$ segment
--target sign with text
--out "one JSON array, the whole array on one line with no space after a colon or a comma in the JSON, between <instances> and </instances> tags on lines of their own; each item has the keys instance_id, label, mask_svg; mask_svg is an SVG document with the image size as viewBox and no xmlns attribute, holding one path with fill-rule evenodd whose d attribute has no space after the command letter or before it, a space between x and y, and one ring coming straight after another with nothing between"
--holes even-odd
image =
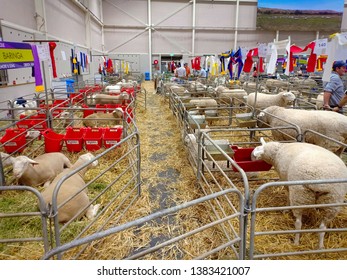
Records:
<instances>
[{"instance_id":1,"label":"sign with text","mask_svg":"<svg viewBox=\"0 0 347 280\"><path fill-rule=\"evenodd\" d=\"M32 52L31 45L27 43L10 42L6 42L2 41L0 44L0 70L28 67L34 67L34 60Z\"/></svg>"}]
</instances>

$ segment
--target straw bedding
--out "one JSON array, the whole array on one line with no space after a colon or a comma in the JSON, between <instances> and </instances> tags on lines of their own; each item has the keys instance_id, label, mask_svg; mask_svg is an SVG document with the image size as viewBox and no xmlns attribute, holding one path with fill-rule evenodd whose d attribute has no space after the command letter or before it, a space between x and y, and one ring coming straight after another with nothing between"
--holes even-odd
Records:
<instances>
[{"instance_id":1,"label":"straw bedding","mask_svg":"<svg viewBox=\"0 0 347 280\"><path fill-rule=\"evenodd\" d=\"M145 83L149 92L146 110L142 108L136 108L137 125L140 132L141 154L141 176L142 180L141 195L122 217L116 222L108 222L105 228L143 217L161 209L166 208L203 196L204 192L196 183L195 175L189 163L186 150L183 145L177 121L168 108L168 102L153 93L152 83ZM193 207L177 212L177 214L154 220L139 226L91 243L78 258L85 259L123 259L171 238L211 222L211 218L217 215L222 216L221 209L212 214L209 203L202 203ZM192 259L201 254L226 242L226 238L221 226L215 226L143 257L145 259ZM316 248L317 243L317 234L302 234L300 246L293 246L294 235L286 235L260 236L256 237L256 250L258 254L273 252L310 249ZM27 221L23 218L17 219L11 218L5 221L1 218L0 227L0 238L9 238L40 235L39 219ZM0 259L39 259L43 253L43 246L37 243L8 244L0 244ZM257 218L256 229L261 231L272 230L294 229L294 219L290 211L258 214ZM18 192L13 193L3 192L0 198L0 212L15 212L22 209L35 211L35 198L31 195ZM287 190L284 186L267 190L258 200L258 207L278 206L287 205ZM326 248L347 247L346 233L327 233L325 240ZM123 147L102 160L96 169L88 171L86 180L93 178L101 170L111 164L114 159L124 153L127 148ZM303 255L280 258L284 259L347 259L347 253L330 253L322 255ZM270 176L276 180L278 175L272 170L268 172L262 172L250 181L251 194L262 184L268 181ZM62 236L63 243L72 240L87 223L86 219L74 222ZM117 174L116 168L101 180L92 185L89 193L92 198ZM208 257L212 259L235 259L234 255L229 247ZM347 223L347 212L345 208L332 223L332 227L345 227ZM317 214L312 213L303 220L303 228L313 228L317 222L315 218ZM108 214L104 214L97 222L90 231L103 224ZM74 258L77 248L64 254L64 259ZM212 188L208 192L215 192L221 189L209 178ZM220 203L224 209L229 209L225 198L220 198ZM242 182L234 180L236 188L243 190ZM235 196L230 195L230 199L237 208L238 202ZM227 186L226 182L222 178L218 178L220 186ZM237 220L230 220L233 227L238 230ZM80 154L69 154L70 159L74 161ZM107 202L100 200L101 205ZM243 137L239 142L246 141ZM229 226L224 222L225 229Z\"/></svg>"}]
</instances>

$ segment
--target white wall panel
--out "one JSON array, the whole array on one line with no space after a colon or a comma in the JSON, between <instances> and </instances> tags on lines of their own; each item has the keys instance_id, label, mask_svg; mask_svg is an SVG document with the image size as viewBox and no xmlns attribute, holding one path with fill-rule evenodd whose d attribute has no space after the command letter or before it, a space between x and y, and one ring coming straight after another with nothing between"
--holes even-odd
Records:
<instances>
[{"instance_id":1,"label":"white wall panel","mask_svg":"<svg viewBox=\"0 0 347 280\"><path fill-rule=\"evenodd\" d=\"M144 27L147 22L147 16L148 18L147 9L147 1L135 1L103 0L103 9L104 25L111 25L134 26L140 26Z\"/></svg>"},{"instance_id":2,"label":"white wall panel","mask_svg":"<svg viewBox=\"0 0 347 280\"><path fill-rule=\"evenodd\" d=\"M204 31L198 31L196 32L195 53L196 55L211 54L216 54L229 50L233 48L234 40L234 32L230 32L230 31L226 33L222 31L215 31L212 33Z\"/></svg>"},{"instance_id":3,"label":"white wall panel","mask_svg":"<svg viewBox=\"0 0 347 280\"><path fill-rule=\"evenodd\" d=\"M0 19L18 24L19 25L27 27L27 28L36 29L36 21L34 17L35 13L35 0L0 0Z\"/></svg>"},{"instance_id":4,"label":"white wall panel","mask_svg":"<svg viewBox=\"0 0 347 280\"><path fill-rule=\"evenodd\" d=\"M210 3L201 3L196 5L196 11L197 15L196 20L196 27L216 27L220 28L225 27L235 27L235 5L231 4L215 4L212 2Z\"/></svg>"},{"instance_id":5,"label":"white wall panel","mask_svg":"<svg viewBox=\"0 0 347 280\"><path fill-rule=\"evenodd\" d=\"M130 29L132 30L116 29L112 30L108 29L109 30L105 30L105 47L107 51L116 47L118 47L111 53L148 53L148 32L144 32L142 30L137 30ZM133 37L138 36L135 38ZM142 32L144 33L140 34Z\"/></svg>"},{"instance_id":6,"label":"white wall panel","mask_svg":"<svg viewBox=\"0 0 347 280\"><path fill-rule=\"evenodd\" d=\"M102 50L102 33L101 26L93 21L91 21L91 44L92 48L99 50Z\"/></svg>"},{"instance_id":7,"label":"white wall panel","mask_svg":"<svg viewBox=\"0 0 347 280\"><path fill-rule=\"evenodd\" d=\"M161 22L158 26L174 26L172 27L181 26L192 26L192 5L188 5L189 0L185 3L181 1L173 2L168 2L152 1L152 23L154 26Z\"/></svg>"},{"instance_id":8,"label":"white wall panel","mask_svg":"<svg viewBox=\"0 0 347 280\"><path fill-rule=\"evenodd\" d=\"M191 31L185 30L160 30L152 32L152 53L156 53L160 54L163 53L168 54L172 53L177 54L188 53L191 48Z\"/></svg>"},{"instance_id":9,"label":"white wall panel","mask_svg":"<svg viewBox=\"0 0 347 280\"><path fill-rule=\"evenodd\" d=\"M65 40L73 42L77 44L86 45L86 29L84 17L84 12L69 0L45 0L46 7L47 29L49 34Z\"/></svg>"}]
</instances>

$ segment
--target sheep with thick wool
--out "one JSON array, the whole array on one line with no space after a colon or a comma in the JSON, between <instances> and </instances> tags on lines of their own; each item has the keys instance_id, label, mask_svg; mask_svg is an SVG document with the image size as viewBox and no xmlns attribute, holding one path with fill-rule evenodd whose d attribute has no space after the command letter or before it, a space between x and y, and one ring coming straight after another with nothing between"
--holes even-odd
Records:
<instances>
[{"instance_id":1,"label":"sheep with thick wool","mask_svg":"<svg viewBox=\"0 0 347 280\"><path fill-rule=\"evenodd\" d=\"M7 160L12 162L13 168L13 173L14 177L18 179L18 184L35 187L45 184L45 186L49 184L54 178L66 168L68 168L72 165L69 159L62 153L55 152L53 153L49 153L43 154L31 159L26 156L8 157Z\"/></svg>"},{"instance_id":2,"label":"sheep with thick wool","mask_svg":"<svg viewBox=\"0 0 347 280\"><path fill-rule=\"evenodd\" d=\"M122 119L124 114L123 110L120 108L116 108L113 112L109 113L98 112L89 115L83 119L83 125L87 127L91 127L110 126L119 125L122 123Z\"/></svg>"},{"instance_id":3,"label":"sheep with thick wool","mask_svg":"<svg viewBox=\"0 0 347 280\"><path fill-rule=\"evenodd\" d=\"M303 134L307 130L312 130L327 136L343 143L347 143L347 117L332 111L308 110L292 109L288 109L277 106L270 106L258 114L258 126L262 127L267 125L273 127L288 126L288 122L297 125ZM305 142L321 146L333 152L339 156L341 155L345 148L339 144L328 139L312 133L307 133L305 137ZM289 140L297 137L297 132L292 129L281 129L281 131L277 130L272 130L272 134L275 140L280 141Z\"/></svg>"},{"instance_id":4,"label":"sheep with thick wool","mask_svg":"<svg viewBox=\"0 0 347 280\"><path fill-rule=\"evenodd\" d=\"M85 182L83 178L86 172L91 168L96 166L99 163L90 152L80 156L78 159L70 168L66 169L54 178L53 182L41 193L46 204L52 204L53 194L58 182L65 176L66 176L82 166L88 163L83 169L64 180L59 189L57 196L57 205L60 205L64 203L65 204L58 209L58 221L61 223L66 223L75 217L80 218L84 215L86 215L88 219L92 219L96 214L100 206L99 204L95 205L95 206L90 203L85 186Z\"/></svg>"},{"instance_id":5,"label":"sheep with thick wool","mask_svg":"<svg viewBox=\"0 0 347 280\"><path fill-rule=\"evenodd\" d=\"M340 179L347 179L347 168L344 162L337 156L333 153L321 147L307 143L296 143L262 142L262 146L256 147L252 153L255 159L261 159L274 166L281 180L286 181L317 180ZM324 204L343 203L347 192L347 183L331 184L333 183L324 183L320 184L314 184L292 185L288 186L289 190L289 201L291 206L318 204ZM320 229L325 230L327 226L336 216L340 212L340 207L322 207ZM302 218L305 208L291 209L296 220L295 225L296 230L302 229ZM324 248L324 238L325 232L319 232L319 248ZM299 245L300 233L296 233L294 244Z\"/></svg>"},{"instance_id":6,"label":"sheep with thick wool","mask_svg":"<svg viewBox=\"0 0 347 280\"><path fill-rule=\"evenodd\" d=\"M250 93L247 97L247 104L250 106L255 107L259 109L263 109L274 105L285 107L292 103L295 99L296 97L294 93L290 92L286 92L282 91L284 92L280 92L277 94L267 94L258 92L257 94L257 98L255 100L255 92Z\"/></svg>"}]
</instances>

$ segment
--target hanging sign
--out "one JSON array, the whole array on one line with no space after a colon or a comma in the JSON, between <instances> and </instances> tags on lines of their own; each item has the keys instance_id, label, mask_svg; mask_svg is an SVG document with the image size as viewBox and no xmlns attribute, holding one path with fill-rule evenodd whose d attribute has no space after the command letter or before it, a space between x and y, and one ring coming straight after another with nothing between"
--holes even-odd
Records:
<instances>
[{"instance_id":1,"label":"hanging sign","mask_svg":"<svg viewBox=\"0 0 347 280\"><path fill-rule=\"evenodd\" d=\"M0 70L28 67L34 67L34 60L32 52L31 45L27 43L8 42L0 41Z\"/></svg>"},{"instance_id":2,"label":"hanging sign","mask_svg":"<svg viewBox=\"0 0 347 280\"><path fill-rule=\"evenodd\" d=\"M51 59L50 56L49 47L48 43L43 43L45 44L37 45L37 49L40 61L49 61Z\"/></svg>"}]
</instances>

